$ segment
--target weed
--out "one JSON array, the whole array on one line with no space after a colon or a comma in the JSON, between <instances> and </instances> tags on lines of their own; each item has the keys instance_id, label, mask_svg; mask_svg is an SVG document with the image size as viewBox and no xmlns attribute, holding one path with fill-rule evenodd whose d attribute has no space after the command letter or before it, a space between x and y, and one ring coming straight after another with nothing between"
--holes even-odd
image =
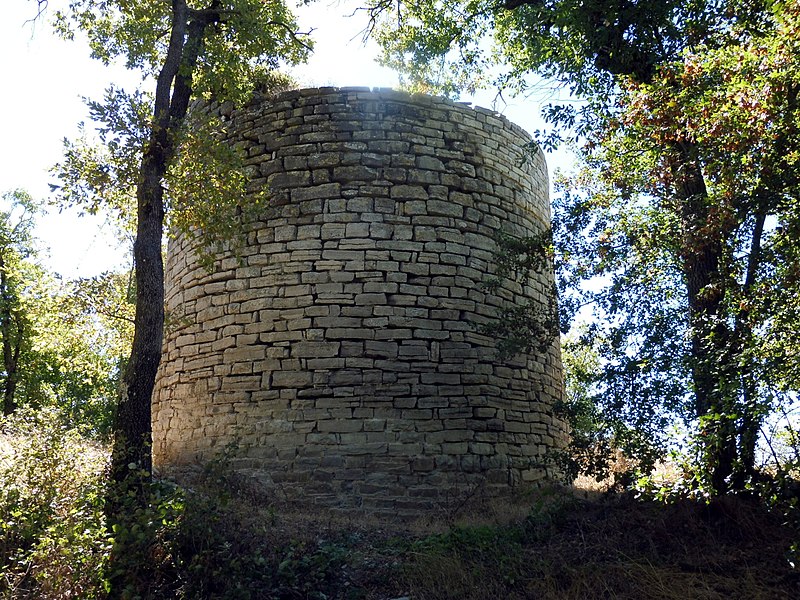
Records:
<instances>
[{"instance_id":1,"label":"weed","mask_svg":"<svg viewBox=\"0 0 800 600\"><path fill-rule=\"evenodd\" d=\"M82 440L55 412L23 413L3 422L4 434L0 441L0 597L12 600L103 599L113 578L124 578L122 597L131 600L379 600L407 596L415 600L566 599L619 598L701 599L798 597L800 578L786 559L786 550L799 538L796 526L781 509L768 510L751 498L729 497L713 503L675 497L671 503L609 493L589 501L555 488L524 497L528 514L520 515L518 505L491 513L503 518L480 523L475 519L439 531L429 529L316 512L302 506L280 509L268 491L231 474L224 464L217 464L186 486L158 480L148 490L148 504L128 510L109 536L103 516L107 452ZM783 485L774 494L787 499L791 488Z\"/></svg>"},{"instance_id":2,"label":"weed","mask_svg":"<svg viewBox=\"0 0 800 600\"><path fill-rule=\"evenodd\" d=\"M78 597L89 599L102 597L102 578L111 541L105 531L102 514L104 489L101 476L107 466L107 455L96 447L82 439L76 431L67 427L65 421L55 409L43 408L37 411L22 409L2 422L6 443L0 461L0 592L10 598Z\"/></svg>"}]
</instances>

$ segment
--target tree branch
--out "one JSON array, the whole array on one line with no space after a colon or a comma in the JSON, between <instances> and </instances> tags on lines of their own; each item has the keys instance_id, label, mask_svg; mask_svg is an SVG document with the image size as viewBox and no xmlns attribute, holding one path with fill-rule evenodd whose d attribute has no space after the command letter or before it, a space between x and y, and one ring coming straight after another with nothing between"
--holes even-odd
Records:
<instances>
[{"instance_id":1,"label":"tree branch","mask_svg":"<svg viewBox=\"0 0 800 600\"><path fill-rule=\"evenodd\" d=\"M167 55L163 66L158 76L154 106L154 134L168 131L169 124L172 86L181 66L186 35L188 12L186 0L173 0L173 21Z\"/></svg>"},{"instance_id":2,"label":"tree branch","mask_svg":"<svg viewBox=\"0 0 800 600\"><path fill-rule=\"evenodd\" d=\"M300 45L309 51L313 51L313 48L299 37L301 35L309 35L311 32L298 33L290 28L286 23L278 21L270 21L265 23L265 25L271 25L280 27L284 29L292 38L294 42Z\"/></svg>"}]
</instances>

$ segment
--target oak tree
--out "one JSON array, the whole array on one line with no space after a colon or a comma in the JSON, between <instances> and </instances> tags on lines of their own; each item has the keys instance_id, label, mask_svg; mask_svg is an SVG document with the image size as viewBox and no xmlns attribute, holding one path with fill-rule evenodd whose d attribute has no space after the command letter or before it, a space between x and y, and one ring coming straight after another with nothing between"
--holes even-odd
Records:
<instances>
[{"instance_id":1,"label":"oak tree","mask_svg":"<svg viewBox=\"0 0 800 600\"><path fill-rule=\"evenodd\" d=\"M128 68L141 71L145 84L155 83L152 95L139 90L131 93L111 86L103 100L89 103L91 115L97 121L101 147L69 142L64 162L56 169L62 178L61 193L67 202L81 203L90 209L106 205L125 212L127 199L134 198L135 241L134 248L136 305L133 343L114 424L115 438L112 461L112 477L117 482L149 480L151 468L151 397L161 353L164 310L162 243L166 214L174 218L169 224L180 229L229 227L243 201L243 175L236 169L234 153L229 149L230 164L206 159L224 151L209 138L202 139L203 126L186 127L192 99L242 100L252 93L255 83L286 63L301 61L310 47L304 35L297 33L294 18L282 0L73 0L55 14L56 26L67 39L79 32L88 39L93 57L107 63L121 58ZM196 147L213 148L204 158L191 154Z\"/></svg>"},{"instance_id":2,"label":"oak tree","mask_svg":"<svg viewBox=\"0 0 800 600\"><path fill-rule=\"evenodd\" d=\"M481 0L378 2L370 3L377 34L385 49L385 61L404 70L415 87L450 92L488 82L523 93L538 83L534 75L549 77L566 87L578 102L548 105L544 115L556 128L539 139L545 145L571 139L579 144L582 170L562 186L556 209L556 241L561 259L562 308L594 305L596 318L590 332L602 357L594 382L597 402L645 435L633 436L652 447L642 454L651 462L671 420L681 415L695 431L704 483L714 494L745 487L755 474L755 449L762 422L797 389L796 341L797 321L798 136L800 76L797 47L800 5L794 0L777 2L638 0L508 0L498 3Z\"/></svg>"}]
</instances>

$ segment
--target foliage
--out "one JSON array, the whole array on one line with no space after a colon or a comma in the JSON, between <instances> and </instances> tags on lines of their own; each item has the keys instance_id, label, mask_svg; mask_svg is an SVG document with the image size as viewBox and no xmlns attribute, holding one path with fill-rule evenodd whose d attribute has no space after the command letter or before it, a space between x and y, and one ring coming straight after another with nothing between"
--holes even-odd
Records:
<instances>
[{"instance_id":1,"label":"foliage","mask_svg":"<svg viewBox=\"0 0 800 600\"><path fill-rule=\"evenodd\" d=\"M300 43L293 15L285 4L276 0L238 0L214 2L188 2L186 8L192 18L203 17L202 12L214 13L216 27L204 39L202 58L192 76L193 92L199 96L213 95L242 100L252 92L252 82L262 74L278 67L282 61L297 62L304 57L307 47ZM169 34L174 23L173 3L163 1L146 3L135 0L71 0L67 9L55 13L55 26L63 37L72 39L78 31L87 34L93 57L107 64L119 58L123 59L127 68L140 72L147 77L158 78L169 50Z\"/></svg>"},{"instance_id":2,"label":"foliage","mask_svg":"<svg viewBox=\"0 0 800 600\"><path fill-rule=\"evenodd\" d=\"M244 158L238 150L225 142L227 127L225 122L209 113L201 101L187 118L186 123L175 134L177 156L163 176L166 195L166 225L171 235L183 234L199 238L198 249L207 262L224 243L234 249L245 240L241 223L260 215L267 209L269 200L265 193L249 193ZM87 132L85 124L80 123L81 137L76 140L64 139L64 159L51 170L60 183L51 187L57 192L60 205L78 207L90 214L110 212L116 216L124 232L134 235L136 227L136 194L141 156L147 140L148 120L154 99L153 95L138 89L132 94L111 85L102 102L86 99L90 118L95 125L96 137ZM269 88L287 85L287 78L277 74L265 74L260 81Z\"/></svg>"},{"instance_id":3,"label":"foliage","mask_svg":"<svg viewBox=\"0 0 800 600\"><path fill-rule=\"evenodd\" d=\"M104 210L120 216L123 225L129 229L136 213L133 204L138 173L138 159L147 140L147 129L152 97L139 89L131 93L111 85L106 91L103 101L95 101L85 98L91 120L96 124L97 141L88 133L84 123L79 124L80 138L75 141L64 138L64 160L52 169L61 185L51 184L51 188L59 193L59 201L67 206L78 205L92 215Z\"/></svg>"},{"instance_id":4,"label":"foliage","mask_svg":"<svg viewBox=\"0 0 800 600\"><path fill-rule=\"evenodd\" d=\"M501 4L476 1L444 3L425 1L370 5L387 62L402 67L419 86L437 85L447 93L487 79L517 91L529 90L531 74L554 77L583 102L546 106L543 114L556 128L539 140L553 146L569 136L579 144L582 167L576 175L559 183L554 238L566 319L582 307L593 307L593 323L581 338L601 356L588 387L597 411L630 429L644 442L644 467L652 463L652 450L666 447L659 433L677 415L697 436L699 478L715 493L744 488L755 478L756 445L763 422L797 393L796 342L790 332L797 331L798 125L800 120L797 39L800 10L796 1L745 3L738 0L679 2L596 0L578 3L567 0L509 0Z\"/></svg>"},{"instance_id":5,"label":"foliage","mask_svg":"<svg viewBox=\"0 0 800 600\"><path fill-rule=\"evenodd\" d=\"M729 37L716 36L717 45L688 48L677 60L662 65L649 84L626 80L615 101L613 118L586 140L584 173L564 191L559 211L563 219L561 245L572 260L562 272L568 287L587 277L601 277L610 283L592 291L573 293L570 299L576 304L592 301L601 324L594 326L596 336L613 341L602 353L605 363L598 379L598 396L607 398L625 380L632 386L621 395L628 406L643 395L656 416L676 413L698 428L698 469L707 488L719 492L731 487L741 489L754 474L755 445L762 422L777 408L791 400L793 388L785 383L796 369L791 358L778 365L764 350L764 341L782 337L781 354L787 358L796 354L782 332L789 324L782 306L796 295L796 280L786 276L785 263L774 251L794 244L785 238L784 228L796 228L797 164L791 148L796 147L797 111L791 89L798 84L795 61L785 55L789 35L793 40L796 14L791 10L775 15L770 36L753 29L744 17L730 25ZM776 332L776 316L783 322Z\"/></svg>"},{"instance_id":6,"label":"foliage","mask_svg":"<svg viewBox=\"0 0 800 600\"><path fill-rule=\"evenodd\" d=\"M56 406L69 415L73 424L84 427L85 433L100 434L107 433L110 425L111 408L116 391L120 357L124 355L124 345L129 342L129 331L111 329L111 323L97 318L79 298L88 299L89 295L99 294L104 285L99 280L89 289L86 282L63 282L39 265L37 242L31 232L33 215L39 208L25 192L18 191L4 196L9 211L0 214L0 254L2 258L2 325L0 335L8 347L4 353L3 387L7 407L28 406L35 407ZM120 310L124 310L125 302L116 302Z\"/></svg>"},{"instance_id":7,"label":"foliage","mask_svg":"<svg viewBox=\"0 0 800 600\"><path fill-rule=\"evenodd\" d=\"M491 83L517 91L524 91L540 82L529 77L533 73L567 83L572 93L583 96L599 93L607 94L614 75L632 67L642 79L652 70L657 55L679 51L679 45L675 39L676 19L694 19L697 27L703 27L702 3L650 0L631 3L614 0L592 0L578 3L571 0L508 0L499 3L486 0L436 2L432 0L420 0L398 3L376 0L367 3L378 41L384 49L384 62L405 74L411 88L453 93Z\"/></svg>"},{"instance_id":8,"label":"foliage","mask_svg":"<svg viewBox=\"0 0 800 600\"><path fill-rule=\"evenodd\" d=\"M103 597L102 574L110 544L104 525L102 476L106 468L106 454L86 441L77 430L69 426L64 416L52 408L23 408L3 420L0 441L0 568L0 592L8 598L35 598L78 597L89 599Z\"/></svg>"},{"instance_id":9,"label":"foliage","mask_svg":"<svg viewBox=\"0 0 800 600\"><path fill-rule=\"evenodd\" d=\"M479 325L478 331L497 340L497 347L501 358L507 359L521 352L528 353L535 349L540 352L547 352L558 335L558 317L554 291L549 297L547 306L543 307L540 303L529 300L522 304L510 304L498 308L495 318ZM497 292L504 280L509 280L515 285L528 285L532 273L541 273L552 268L552 232L547 231L535 236L520 238L501 231L496 235L495 266L495 274L483 284L490 292Z\"/></svg>"},{"instance_id":10,"label":"foliage","mask_svg":"<svg viewBox=\"0 0 800 600\"><path fill-rule=\"evenodd\" d=\"M75 312L88 315L102 326L106 336L97 344L107 350L112 356L122 357L129 347L132 334L134 318L134 301L135 293L132 273L105 272L90 278L82 278L71 282L69 295L70 309Z\"/></svg>"},{"instance_id":11,"label":"foliage","mask_svg":"<svg viewBox=\"0 0 800 600\"><path fill-rule=\"evenodd\" d=\"M632 474L639 472L650 472L658 459L664 455L668 440L667 419L660 421L644 417L639 411L631 410L617 398L611 395L598 396L597 374L601 371L601 355L596 340L589 341L584 337L589 331L585 327L583 331L575 331L562 342L562 355L565 377L565 398L555 405L555 412L570 425L570 437L567 449L554 457L559 462L567 479L571 481L582 475L593 477L598 482L613 479L613 485L630 485Z\"/></svg>"},{"instance_id":12,"label":"foliage","mask_svg":"<svg viewBox=\"0 0 800 600\"><path fill-rule=\"evenodd\" d=\"M186 7L189 18L199 20L205 12L216 15L213 28L205 30L199 59L189 76L191 98L241 103L247 99L260 82L268 87L286 85L286 77L275 73L276 68L302 60L311 44L297 31L293 16L280 0L238 0L226 2L190 2ZM155 94L142 88L130 92L111 84L102 100L86 99L91 121L96 125L97 141L85 133L78 141L65 140L65 159L53 169L61 184L57 187L61 201L68 205L78 205L93 213L101 209L115 211L135 229L135 197L140 175L141 157L151 135ZM220 141L225 132L223 123L199 110L185 123L173 114L175 157L165 174L166 201L170 227L178 231L203 230L209 243L231 238L238 214L264 206L256 197L242 203L245 190L242 161L236 151ZM55 12L55 26L62 36L71 39L79 31L88 36L93 57L108 64L121 57L128 68L141 72L146 83L157 78L165 63L174 16L169 2L73 0L65 10Z\"/></svg>"},{"instance_id":13,"label":"foliage","mask_svg":"<svg viewBox=\"0 0 800 600\"><path fill-rule=\"evenodd\" d=\"M324 598L345 562L345 549L334 541L312 544L287 539L274 546L261 523L245 521L231 508L230 481L219 481L220 487L189 490L167 482L154 482L149 489L147 504L141 505L131 496L120 501L129 508L109 533L104 514L109 449L89 443L62 412L49 408L35 410L23 408L3 420L0 441L0 596L13 599L105 598L115 578L122 576L125 582L118 589L122 598L240 599L245 598ZM113 547L125 547L126 553L112 552Z\"/></svg>"},{"instance_id":14,"label":"foliage","mask_svg":"<svg viewBox=\"0 0 800 600\"><path fill-rule=\"evenodd\" d=\"M106 272L91 278L78 279L61 285L55 298L57 305L51 313L51 322L44 327L53 343L53 351L59 362L52 370L60 379L60 387L54 387L58 406L69 415L74 426L83 428L85 434L108 436L111 431L114 408L118 396L121 376L133 333L133 303L130 274Z\"/></svg>"}]
</instances>

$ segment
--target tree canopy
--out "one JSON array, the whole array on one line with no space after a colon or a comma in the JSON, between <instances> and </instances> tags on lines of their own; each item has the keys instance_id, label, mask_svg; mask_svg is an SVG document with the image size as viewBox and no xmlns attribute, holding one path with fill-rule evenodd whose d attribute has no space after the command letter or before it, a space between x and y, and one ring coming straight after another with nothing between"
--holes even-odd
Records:
<instances>
[{"instance_id":1,"label":"tree canopy","mask_svg":"<svg viewBox=\"0 0 800 600\"><path fill-rule=\"evenodd\" d=\"M110 282L121 283L121 278L110 274L90 280L65 283L42 267L38 243L32 232L33 218L40 208L38 203L25 192L18 190L3 195L3 208L0 212L0 337L3 349L3 367L0 376L4 414L8 415L20 407L57 407L75 426L80 425L89 435L109 433L111 409L115 400L120 363L130 339L127 329L118 319L102 316L93 308L99 298L113 296L118 318L127 308L124 298L114 292Z\"/></svg>"},{"instance_id":2,"label":"tree canopy","mask_svg":"<svg viewBox=\"0 0 800 600\"><path fill-rule=\"evenodd\" d=\"M691 2L611 0L509 0L505 3L421 1L370 5L387 62L404 70L413 85L449 92L488 82L523 93L531 88L533 74L557 79L580 101L546 106L545 115L555 128L539 141L554 145L568 138L578 141L582 167L574 177L561 180L555 214L563 313L567 318L582 306L594 306L595 319L581 342L596 347L601 357L592 379L595 402L647 442L646 467L665 445L664 428L677 414L695 430L705 487L715 493L744 488L755 475L755 448L762 423L777 408L791 402L797 389L797 279L799 77L797 52L800 5L795 1L698 0Z\"/></svg>"},{"instance_id":3,"label":"tree canopy","mask_svg":"<svg viewBox=\"0 0 800 600\"><path fill-rule=\"evenodd\" d=\"M122 58L128 68L140 70L145 84L155 83L152 93L109 88L103 101L89 101L90 114L99 124L100 148L67 142L65 161L56 169L62 178L61 193L66 202L83 204L91 210L101 205L134 215L135 231L134 254L136 303L133 342L114 422L115 441L111 477L120 486L110 494L109 514L113 520L123 517L122 501L131 494L144 504L151 470L151 397L161 353L164 319L164 295L162 241L166 214L172 215L171 225L179 229L205 231L210 237L231 231L237 212L253 205L244 200L244 178L234 149L223 149L204 128L200 112L190 128L187 119L192 99L243 100L257 84L282 64L301 61L311 46L297 30L292 13L281 0L180 0L145 2L138 0L71 0L66 8L55 13L56 27L66 39L80 32L89 39L92 56L104 62Z\"/></svg>"}]
</instances>

